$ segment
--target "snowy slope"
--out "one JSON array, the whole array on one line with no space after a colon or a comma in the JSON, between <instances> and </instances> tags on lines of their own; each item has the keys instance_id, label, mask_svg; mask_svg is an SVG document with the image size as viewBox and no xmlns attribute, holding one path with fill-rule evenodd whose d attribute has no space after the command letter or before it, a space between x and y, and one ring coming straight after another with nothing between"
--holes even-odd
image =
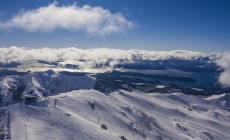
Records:
<instances>
[{"instance_id":1,"label":"snowy slope","mask_svg":"<svg viewBox=\"0 0 230 140\"><path fill-rule=\"evenodd\" d=\"M81 89L90 89L94 88L95 80L91 78L88 76L81 76L75 77L77 76L71 76L60 74L51 70L47 70L49 71L41 72L29 73L22 77L20 83L22 88L23 87L25 88L24 93L23 91L22 96L27 96L28 94L31 95L41 97L45 96L59 93L63 92L67 92L72 90Z\"/></svg>"},{"instance_id":2,"label":"snowy slope","mask_svg":"<svg viewBox=\"0 0 230 140\"><path fill-rule=\"evenodd\" d=\"M211 102L211 103L215 104L220 107L229 111L230 111L230 94L228 93L223 93L225 94L217 95L213 95L209 97L206 98L206 100Z\"/></svg>"},{"instance_id":3,"label":"snowy slope","mask_svg":"<svg viewBox=\"0 0 230 140\"><path fill-rule=\"evenodd\" d=\"M144 139L151 140L182 140L197 139L207 140L211 139L222 140L226 140L230 138L230 112L222 109L210 103L203 99L193 96L186 95L179 93L167 94L149 93L149 94L133 92L119 91L113 93L107 96L95 90L78 90L70 92L48 97L47 101L40 102L33 105L15 104L7 108L11 111L12 140L45 140L49 139L62 140L114 140L121 139L121 136L129 140L140 140ZM102 123L106 126L107 130L101 128ZM54 108L54 104L57 99L56 106Z\"/></svg>"},{"instance_id":4,"label":"snowy slope","mask_svg":"<svg viewBox=\"0 0 230 140\"><path fill-rule=\"evenodd\" d=\"M8 77L0 78L0 100L1 106L5 106L6 105L11 104L13 103L13 99L16 95L17 87L17 82L16 82L18 78L19 77L13 76L6 76Z\"/></svg>"},{"instance_id":5,"label":"snowy slope","mask_svg":"<svg viewBox=\"0 0 230 140\"><path fill-rule=\"evenodd\" d=\"M1 78L0 79L0 94L3 98L2 102L9 102L7 101L13 102L13 96L12 98L14 92L19 99L23 99L28 96L35 96L40 98L38 99L43 99L45 95L46 96L55 95L62 92L68 92L73 90L82 89L93 89L95 84L95 80L87 75L83 76L70 76L58 73L51 70L49 70L44 72L40 72L28 73L23 76L8 76Z\"/></svg>"}]
</instances>

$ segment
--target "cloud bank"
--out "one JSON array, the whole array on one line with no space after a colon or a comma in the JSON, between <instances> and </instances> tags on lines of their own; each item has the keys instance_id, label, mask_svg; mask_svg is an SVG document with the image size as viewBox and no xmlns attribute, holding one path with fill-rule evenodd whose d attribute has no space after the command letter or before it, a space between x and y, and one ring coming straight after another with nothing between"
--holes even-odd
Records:
<instances>
[{"instance_id":1,"label":"cloud bank","mask_svg":"<svg viewBox=\"0 0 230 140\"><path fill-rule=\"evenodd\" d=\"M105 68L111 69L118 64L125 63L131 63L137 60L163 60L172 59L189 60L193 60L197 58L205 57L209 57L212 61L216 61L217 65L223 70L219 77L219 83L224 87L230 87L230 52L220 53L206 54L198 52L182 50L170 51L156 51L134 50L130 50L110 49L106 48L88 49L81 49L73 47L67 48L29 48L12 46L8 48L0 48L0 63L7 64L13 62L24 63L22 62L41 60L50 62L61 61L68 62L68 64L74 64L78 65L80 70L95 68L98 66L105 66Z\"/></svg>"},{"instance_id":2,"label":"cloud bank","mask_svg":"<svg viewBox=\"0 0 230 140\"><path fill-rule=\"evenodd\" d=\"M0 63L21 62L35 60L53 61L72 60L77 64L83 67L94 67L97 65L103 65L109 62L108 66L113 66L121 62L131 62L135 59L144 60L164 60L172 58L182 59L185 60L189 60L203 56L205 56L205 54L198 52L180 50L182 51L159 51L161 52L155 51L133 50L107 49L109 48L86 49L80 49L72 47L73 48L48 48L32 49L21 47L16 47L15 46L8 48L0 48Z\"/></svg>"},{"instance_id":3,"label":"cloud bank","mask_svg":"<svg viewBox=\"0 0 230 140\"><path fill-rule=\"evenodd\" d=\"M219 77L219 81L222 85L222 86L226 87L230 87L230 52L225 52L223 53L217 54L218 58L217 60L217 64L223 69L223 71L220 75Z\"/></svg>"},{"instance_id":4,"label":"cloud bank","mask_svg":"<svg viewBox=\"0 0 230 140\"><path fill-rule=\"evenodd\" d=\"M120 13L112 13L108 10L101 7L92 7L88 5L83 5L85 6L80 7L75 4L67 6L58 6L57 1L47 6L35 9L22 12L13 17L7 21L3 22L0 22L0 29L7 29L16 28L25 30L29 32L39 31L43 31L47 32L52 31L56 29L63 29L73 31L82 31L86 32L90 34L105 35L113 33L122 32L129 28L133 27L134 23L128 20Z\"/></svg>"}]
</instances>

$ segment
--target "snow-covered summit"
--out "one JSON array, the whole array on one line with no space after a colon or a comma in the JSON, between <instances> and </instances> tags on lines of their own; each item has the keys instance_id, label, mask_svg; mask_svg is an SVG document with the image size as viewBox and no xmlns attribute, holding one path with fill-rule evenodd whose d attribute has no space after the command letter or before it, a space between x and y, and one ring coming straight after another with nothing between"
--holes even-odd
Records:
<instances>
[{"instance_id":1,"label":"snow-covered summit","mask_svg":"<svg viewBox=\"0 0 230 140\"><path fill-rule=\"evenodd\" d=\"M66 92L79 89L92 89L94 88L95 80L88 76L70 76L58 73L51 70L50 70L43 72L39 72L29 73L24 76L21 78L19 83L22 88L25 88L22 94L22 97L24 97L28 95L32 95L40 97L58 94L59 93Z\"/></svg>"},{"instance_id":2,"label":"snow-covered summit","mask_svg":"<svg viewBox=\"0 0 230 140\"><path fill-rule=\"evenodd\" d=\"M87 75L83 76L71 76L63 74L61 74L52 70L49 70L44 72L40 72L26 73L25 75L21 76L8 76L0 78L0 94L2 98L1 102L2 101L4 105L12 102L16 100L24 99L27 97L38 97L38 99L42 99L47 96L55 95L59 93L73 91L71 90L86 89L93 89L95 84L95 79L94 79Z\"/></svg>"}]
</instances>

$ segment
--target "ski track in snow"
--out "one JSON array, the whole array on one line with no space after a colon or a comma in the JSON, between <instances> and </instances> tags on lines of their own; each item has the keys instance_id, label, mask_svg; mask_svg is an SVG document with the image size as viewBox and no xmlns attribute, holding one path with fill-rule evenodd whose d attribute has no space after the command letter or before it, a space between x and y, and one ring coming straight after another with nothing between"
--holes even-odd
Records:
<instances>
[{"instance_id":1,"label":"ski track in snow","mask_svg":"<svg viewBox=\"0 0 230 140\"><path fill-rule=\"evenodd\" d=\"M24 125L25 131L25 140L27 140L28 135L27 132L28 134L27 130L28 132L27 127L26 120L24 112L23 108L24 110L23 106L20 106L20 108L22 113L22 117Z\"/></svg>"}]
</instances>

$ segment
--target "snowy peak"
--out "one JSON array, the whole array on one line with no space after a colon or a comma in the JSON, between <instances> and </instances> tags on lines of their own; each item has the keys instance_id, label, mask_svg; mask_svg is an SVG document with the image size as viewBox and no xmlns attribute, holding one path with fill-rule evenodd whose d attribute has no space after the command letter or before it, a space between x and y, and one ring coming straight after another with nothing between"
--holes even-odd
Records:
<instances>
[{"instance_id":1,"label":"snowy peak","mask_svg":"<svg viewBox=\"0 0 230 140\"><path fill-rule=\"evenodd\" d=\"M58 76L58 73L52 70L48 70L48 71L43 72L43 74L47 74L49 76L53 77Z\"/></svg>"},{"instance_id":2,"label":"snowy peak","mask_svg":"<svg viewBox=\"0 0 230 140\"><path fill-rule=\"evenodd\" d=\"M47 70L49 71L41 72L29 73L22 77L20 82L22 87L26 88L25 89L22 96L26 96L29 95L41 97L46 96L54 95L59 93L66 92L74 90L83 89L93 89L95 84L95 80L88 76L70 76L58 73L51 70Z\"/></svg>"},{"instance_id":3,"label":"snowy peak","mask_svg":"<svg viewBox=\"0 0 230 140\"><path fill-rule=\"evenodd\" d=\"M8 76L1 78L0 79L0 98L3 104L3 106L7 104L9 103L7 102L16 102L16 100L19 100L24 99L28 97L32 97L40 99L42 99L47 96L50 96L55 95L59 93L73 91L71 90L86 89L93 89L96 81L94 79L87 75L83 76L71 76L63 74L61 74L52 70L49 70L44 72L40 72L26 73L25 75L21 76Z\"/></svg>"}]
</instances>

